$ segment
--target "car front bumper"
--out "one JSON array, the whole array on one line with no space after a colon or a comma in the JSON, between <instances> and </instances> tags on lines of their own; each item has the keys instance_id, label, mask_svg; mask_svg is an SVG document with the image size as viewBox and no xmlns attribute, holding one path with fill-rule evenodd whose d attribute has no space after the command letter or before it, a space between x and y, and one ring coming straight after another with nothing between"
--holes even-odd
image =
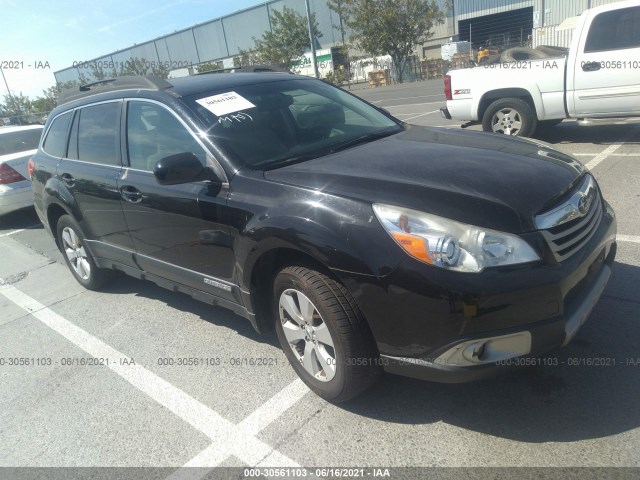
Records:
<instances>
[{"instance_id":1,"label":"car front bumper","mask_svg":"<svg viewBox=\"0 0 640 480\"><path fill-rule=\"evenodd\" d=\"M510 360L531 358L567 344L586 320L607 285L616 252L616 220L612 209L607 204L599 227L589 242L577 253L561 263L545 260L534 264L486 270L478 274L461 274L431 267L409 258L389 276L374 280L345 275L342 279L351 291L369 323L380 353L379 363L389 372L429 380L451 383L463 382L483 378L524 363ZM534 242L539 233L530 235Z\"/></svg>"}]
</instances>

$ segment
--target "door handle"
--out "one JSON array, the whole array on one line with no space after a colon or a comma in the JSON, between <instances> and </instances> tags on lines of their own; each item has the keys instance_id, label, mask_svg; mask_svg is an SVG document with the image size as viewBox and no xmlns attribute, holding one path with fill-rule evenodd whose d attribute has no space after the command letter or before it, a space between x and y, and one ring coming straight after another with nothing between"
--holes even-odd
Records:
<instances>
[{"instance_id":1,"label":"door handle","mask_svg":"<svg viewBox=\"0 0 640 480\"><path fill-rule=\"evenodd\" d=\"M587 62L583 63L582 68L582 70L586 72L590 72L597 71L601 69L601 63L599 62L593 61L591 62Z\"/></svg>"},{"instance_id":2,"label":"door handle","mask_svg":"<svg viewBox=\"0 0 640 480\"><path fill-rule=\"evenodd\" d=\"M64 184L69 187L74 187L75 185L75 178L71 175L67 173L62 173L61 178Z\"/></svg>"},{"instance_id":3,"label":"door handle","mask_svg":"<svg viewBox=\"0 0 640 480\"><path fill-rule=\"evenodd\" d=\"M142 193L136 188L132 186L122 186L120 189L121 198L126 201L130 203L139 203L142 201L143 197Z\"/></svg>"}]
</instances>

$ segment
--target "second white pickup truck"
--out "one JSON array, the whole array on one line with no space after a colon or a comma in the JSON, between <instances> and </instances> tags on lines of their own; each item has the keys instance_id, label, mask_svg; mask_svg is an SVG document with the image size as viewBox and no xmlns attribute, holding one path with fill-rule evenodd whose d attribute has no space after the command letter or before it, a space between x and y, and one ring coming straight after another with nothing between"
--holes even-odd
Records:
<instances>
[{"instance_id":1,"label":"second white pickup truck","mask_svg":"<svg viewBox=\"0 0 640 480\"><path fill-rule=\"evenodd\" d=\"M640 0L620 2L586 10L581 14L575 27L571 46L566 56L492 64L468 69L450 71L445 77L446 108L440 109L444 118L466 121L470 124L481 123L484 131L508 135L533 136L537 129L556 125L566 118L611 118L640 116Z\"/></svg>"}]
</instances>

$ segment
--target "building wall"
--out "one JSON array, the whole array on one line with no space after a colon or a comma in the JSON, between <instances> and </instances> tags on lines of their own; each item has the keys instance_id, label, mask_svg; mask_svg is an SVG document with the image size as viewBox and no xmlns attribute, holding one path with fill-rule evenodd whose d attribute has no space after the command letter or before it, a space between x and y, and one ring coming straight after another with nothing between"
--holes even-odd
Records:
<instances>
[{"instance_id":1,"label":"building wall","mask_svg":"<svg viewBox=\"0 0 640 480\"><path fill-rule=\"evenodd\" d=\"M230 59L238 54L241 49L249 49L254 45L253 38L259 38L270 27L270 12L288 7L304 15L306 6L302 0L272 0L251 8L223 17L206 21L201 24L89 61L87 65L77 65L55 72L57 82L79 81L81 73L90 78L91 70L89 63L93 62L104 67L112 64L117 71L132 58L143 58L150 62L165 62L172 70L185 69L190 65L212 61L224 61L225 66L230 64ZM571 40L571 32L558 32L554 29L567 17L580 14L584 9L621 0L449 0L450 9L446 11L446 22L433 28L434 35L417 52L419 56L440 56L439 46L457 38L458 22L462 20L529 7L533 7L533 45L544 44L568 46ZM326 0L310 0L311 10L316 15L321 35L319 48L329 48L341 42L340 31L333 26L339 23L339 18L326 6ZM441 7L445 9L446 0L437 0Z\"/></svg>"}]
</instances>

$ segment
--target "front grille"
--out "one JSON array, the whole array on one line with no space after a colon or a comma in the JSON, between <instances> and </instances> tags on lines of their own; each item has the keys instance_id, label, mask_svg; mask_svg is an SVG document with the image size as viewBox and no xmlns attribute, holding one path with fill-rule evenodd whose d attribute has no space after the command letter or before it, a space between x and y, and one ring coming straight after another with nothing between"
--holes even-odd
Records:
<instances>
[{"instance_id":1,"label":"front grille","mask_svg":"<svg viewBox=\"0 0 640 480\"><path fill-rule=\"evenodd\" d=\"M600 223L603 213L603 201L594 180L588 175L576 192L567 200L548 212L535 218L537 225L549 227L540 231L546 240L556 260L560 262L570 257L581 249L594 235ZM589 196L593 197L587 210L583 212L580 208L581 199L588 198Z\"/></svg>"}]
</instances>

